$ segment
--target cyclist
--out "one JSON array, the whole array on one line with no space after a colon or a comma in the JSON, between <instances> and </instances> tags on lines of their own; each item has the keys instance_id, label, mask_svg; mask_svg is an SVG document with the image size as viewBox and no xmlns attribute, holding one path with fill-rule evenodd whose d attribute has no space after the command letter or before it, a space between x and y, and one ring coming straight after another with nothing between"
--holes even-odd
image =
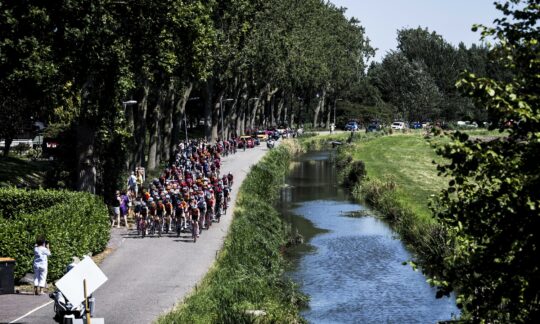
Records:
<instances>
[{"instance_id":1,"label":"cyclist","mask_svg":"<svg viewBox=\"0 0 540 324\"><path fill-rule=\"evenodd\" d=\"M135 219L136 223L137 231L140 232L139 224L141 215L142 203L143 203L141 198L142 197L138 196L135 201L134 204L134 209Z\"/></svg>"},{"instance_id":2,"label":"cyclist","mask_svg":"<svg viewBox=\"0 0 540 324\"><path fill-rule=\"evenodd\" d=\"M207 204L206 221L207 227L211 227L214 217L214 211L215 203L214 194L212 189L209 189L205 194L206 206Z\"/></svg>"},{"instance_id":3,"label":"cyclist","mask_svg":"<svg viewBox=\"0 0 540 324\"><path fill-rule=\"evenodd\" d=\"M166 195L164 207L165 207L165 232L167 233L172 230L171 229L173 212L174 212L173 206L170 200L170 196L168 195Z\"/></svg>"},{"instance_id":4,"label":"cyclist","mask_svg":"<svg viewBox=\"0 0 540 324\"><path fill-rule=\"evenodd\" d=\"M151 196L148 200L149 204L148 209L150 221L150 230L152 234L154 234L156 230L157 213L157 206L152 197Z\"/></svg>"},{"instance_id":5,"label":"cyclist","mask_svg":"<svg viewBox=\"0 0 540 324\"><path fill-rule=\"evenodd\" d=\"M162 200L160 199L159 199L157 204L156 211L156 219L158 223L157 225L158 235L160 237L163 230L163 226L164 222L163 222L165 215L165 207Z\"/></svg>"},{"instance_id":6,"label":"cyclist","mask_svg":"<svg viewBox=\"0 0 540 324\"><path fill-rule=\"evenodd\" d=\"M200 211L197 206L197 202L194 198L191 202L190 207L191 224L192 228L192 236L195 243L196 241L199 236L199 224L198 226L200 215Z\"/></svg>"},{"instance_id":7,"label":"cyclist","mask_svg":"<svg viewBox=\"0 0 540 324\"><path fill-rule=\"evenodd\" d=\"M206 219L207 205L205 198L202 191L199 191L198 196L197 194L198 199L197 204L198 204L198 208L200 211L201 216L199 219L199 227L202 231L203 228L209 229L209 225L208 224L204 224Z\"/></svg>"},{"instance_id":8,"label":"cyclist","mask_svg":"<svg viewBox=\"0 0 540 324\"><path fill-rule=\"evenodd\" d=\"M234 178L231 172L229 172L227 176L229 185L229 187L232 187L233 183L233 178Z\"/></svg>"},{"instance_id":9,"label":"cyclist","mask_svg":"<svg viewBox=\"0 0 540 324\"><path fill-rule=\"evenodd\" d=\"M177 236L180 236L180 232L184 230L185 228L185 210L187 205L183 199L179 200L175 207L175 211L176 227L175 227L177 234Z\"/></svg>"}]
</instances>

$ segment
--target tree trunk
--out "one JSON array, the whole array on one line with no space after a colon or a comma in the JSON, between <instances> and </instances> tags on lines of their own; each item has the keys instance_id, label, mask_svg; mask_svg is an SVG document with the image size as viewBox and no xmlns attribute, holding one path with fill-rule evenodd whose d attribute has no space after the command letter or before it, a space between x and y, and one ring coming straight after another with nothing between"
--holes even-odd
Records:
<instances>
[{"instance_id":1,"label":"tree trunk","mask_svg":"<svg viewBox=\"0 0 540 324\"><path fill-rule=\"evenodd\" d=\"M9 154L11 147L12 142L13 144L13 138L5 138L5 145L3 149L3 153L4 157L7 157Z\"/></svg>"},{"instance_id":2,"label":"tree trunk","mask_svg":"<svg viewBox=\"0 0 540 324\"><path fill-rule=\"evenodd\" d=\"M94 194L96 193L96 186L97 172L94 161L94 149L95 129L89 124L82 120L82 123L78 125L76 134L77 138L77 144L76 148L77 158L77 190L88 192Z\"/></svg>"},{"instance_id":3,"label":"tree trunk","mask_svg":"<svg viewBox=\"0 0 540 324\"><path fill-rule=\"evenodd\" d=\"M317 106L316 105L315 110L313 113L313 128L317 127L317 122L319 118L319 113L321 110L322 97L320 97L316 99L318 99Z\"/></svg>"},{"instance_id":4,"label":"tree trunk","mask_svg":"<svg viewBox=\"0 0 540 324\"><path fill-rule=\"evenodd\" d=\"M264 94L267 90L266 88L262 88L259 93L258 98L255 102L254 106L250 113L249 120L249 127L250 129L254 129L256 125L256 121L257 113L262 101Z\"/></svg>"},{"instance_id":5,"label":"tree trunk","mask_svg":"<svg viewBox=\"0 0 540 324\"><path fill-rule=\"evenodd\" d=\"M159 137L159 133L161 114L161 107L163 98L161 88L158 92L158 98L154 108L153 109L151 117L149 121L150 130L149 143L148 161L147 166L148 171L154 170L157 165L156 165L158 153Z\"/></svg>"},{"instance_id":6,"label":"tree trunk","mask_svg":"<svg viewBox=\"0 0 540 324\"><path fill-rule=\"evenodd\" d=\"M177 99L174 106L173 119L173 124L172 135L169 152L171 156L173 155L175 150L183 137L183 133L185 132L186 122L186 105L192 90L193 86L192 82L188 82L183 85L180 90L180 95Z\"/></svg>"},{"instance_id":7,"label":"tree trunk","mask_svg":"<svg viewBox=\"0 0 540 324\"><path fill-rule=\"evenodd\" d=\"M318 127L318 116L320 112L324 105L325 97L325 92L323 89L323 94L318 98L318 102L316 108L314 112L313 127L314 128Z\"/></svg>"},{"instance_id":8,"label":"tree trunk","mask_svg":"<svg viewBox=\"0 0 540 324\"><path fill-rule=\"evenodd\" d=\"M212 141L216 141L220 136L218 130L221 126L220 125L220 120L221 116L220 111L220 103L219 96L212 104L213 111L212 116L213 116L212 120L211 135L211 139Z\"/></svg>"},{"instance_id":9,"label":"tree trunk","mask_svg":"<svg viewBox=\"0 0 540 324\"><path fill-rule=\"evenodd\" d=\"M235 90L234 97L235 98L234 102L227 104L224 103L224 111L226 111L224 115L225 120L224 123L225 130L224 134L225 134L224 138L229 139L232 135L232 133L236 133L236 125L233 124L237 122L237 117L240 105L240 100L236 99L241 97L242 90L245 88L245 84L237 82L236 84L238 85Z\"/></svg>"},{"instance_id":10,"label":"tree trunk","mask_svg":"<svg viewBox=\"0 0 540 324\"><path fill-rule=\"evenodd\" d=\"M205 89L204 115L205 138L208 140L212 140L213 128L213 98L214 90L213 83L215 82L211 79L207 81Z\"/></svg>"},{"instance_id":11,"label":"tree trunk","mask_svg":"<svg viewBox=\"0 0 540 324\"><path fill-rule=\"evenodd\" d=\"M285 92L283 95L284 100L284 104L283 121L283 125L288 126L289 126L289 121L288 117L289 107L291 103L289 100L289 98Z\"/></svg>"},{"instance_id":12,"label":"tree trunk","mask_svg":"<svg viewBox=\"0 0 540 324\"><path fill-rule=\"evenodd\" d=\"M235 130L236 136L240 136L244 134L246 109L249 104L249 97L245 102L241 102L237 116L236 121L236 125Z\"/></svg>"},{"instance_id":13,"label":"tree trunk","mask_svg":"<svg viewBox=\"0 0 540 324\"><path fill-rule=\"evenodd\" d=\"M176 96L175 91L174 80L170 80L170 82L165 98L163 106L164 111L163 116L163 126L160 131L161 135L160 137L161 139L159 154L161 161L170 161L170 148L172 132L173 124L173 115L174 113ZM156 164L159 165L159 163Z\"/></svg>"},{"instance_id":14,"label":"tree trunk","mask_svg":"<svg viewBox=\"0 0 540 324\"><path fill-rule=\"evenodd\" d=\"M280 96L277 107L277 111L276 116L275 125L279 127L283 122L282 121L282 114L284 106L284 96Z\"/></svg>"},{"instance_id":15,"label":"tree trunk","mask_svg":"<svg viewBox=\"0 0 540 324\"><path fill-rule=\"evenodd\" d=\"M145 166L146 139L147 123L148 99L150 88L148 80L146 80L142 87L141 96L139 102L137 106L137 112L134 117L134 123L135 131L134 129L135 151L134 164L136 165Z\"/></svg>"},{"instance_id":16,"label":"tree trunk","mask_svg":"<svg viewBox=\"0 0 540 324\"><path fill-rule=\"evenodd\" d=\"M327 110L327 120L326 118L325 128L330 129L331 122L332 108L329 104L327 107L328 112Z\"/></svg>"},{"instance_id":17,"label":"tree trunk","mask_svg":"<svg viewBox=\"0 0 540 324\"><path fill-rule=\"evenodd\" d=\"M229 139L232 132L232 121L236 119L237 101L234 101L228 105L224 103L224 110L228 107L229 107L224 114L224 139Z\"/></svg>"}]
</instances>

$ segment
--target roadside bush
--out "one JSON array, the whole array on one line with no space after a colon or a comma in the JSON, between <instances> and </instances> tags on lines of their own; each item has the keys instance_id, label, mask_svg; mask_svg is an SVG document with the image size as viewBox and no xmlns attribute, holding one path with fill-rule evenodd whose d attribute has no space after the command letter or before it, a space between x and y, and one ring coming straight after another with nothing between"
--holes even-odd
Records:
<instances>
[{"instance_id":1,"label":"roadside bush","mask_svg":"<svg viewBox=\"0 0 540 324\"><path fill-rule=\"evenodd\" d=\"M42 151L41 147L34 147L36 148L31 148L27 153L27 158L33 161L34 161L41 157L42 155Z\"/></svg>"},{"instance_id":2,"label":"roadside bush","mask_svg":"<svg viewBox=\"0 0 540 324\"><path fill-rule=\"evenodd\" d=\"M23 153L28 151L32 147L29 144L25 143L19 143L18 145L14 147L14 151L19 155L22 155Z\"/></svg>"},{"instance_id":3,"label":"roadside bush","mask_svg":"<svg viewBox=\"0 0 540 324\"><path fill-rule=\"evenodd\" d=\"M28 191L9 188L0 190L3 202L0 212L0 256L16 258L15 277L20 278L29 272L33 272L32 266L33 258L33 248L37 237L43 235L50 243L51 251L53 256L49 259L49 280L56 280L64 274L66 265L70 263L72 256L80 256L90 253L95 254L104 250L109 240L109 224L107 207L98 197L85 193L45 190Z\"/></svg>"},{"instance_id":4,"label":"roadside bush","mask_svg":"<svg viewBox=\"0 0 540 324\"><path fill-rule=\"evenodd\" d=\"M343 172L342 180L343 178L343 183L346 187L351 188L356 184L362 181L366 174L365 165L363 161L353 161L344 167Z\"/></svg>"},{"instance_id":5,"label":"roadside bush","mask_svg":"<svg viewBox=\"0 0 540 324\"><path fill-rule=\"evenodd\" d=\"M0 197L2 197L2 202L0 205L0 216L5 219L10 219L14 216L20 214L31 214L39 210L48 208L65 200L73 194L73 192L48 190L39 189L30 191L13 188L0 188Z\"/></svg>"}]
</instances>

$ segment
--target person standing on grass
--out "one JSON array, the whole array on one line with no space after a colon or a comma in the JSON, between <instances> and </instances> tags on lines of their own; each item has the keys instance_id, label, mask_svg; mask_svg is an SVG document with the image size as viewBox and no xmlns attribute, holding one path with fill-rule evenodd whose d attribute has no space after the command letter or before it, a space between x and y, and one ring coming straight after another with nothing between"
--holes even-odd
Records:
<instances>
[{"instance_id":1,"label":"person standing on grass","mask_svg":"<svg viewBox=\"0 0 540 324\"><path fill-rule=\"evenodd\" d=\"M46 287L46 283L48 266L48 257L52 255L49 249L49 245L43 237L39 237L36 241L36 245L34 248L34 260L33 264L34 272L34 291L35 295L39 295L43 294L42 289Z\"/></svg>"}]
</instances>

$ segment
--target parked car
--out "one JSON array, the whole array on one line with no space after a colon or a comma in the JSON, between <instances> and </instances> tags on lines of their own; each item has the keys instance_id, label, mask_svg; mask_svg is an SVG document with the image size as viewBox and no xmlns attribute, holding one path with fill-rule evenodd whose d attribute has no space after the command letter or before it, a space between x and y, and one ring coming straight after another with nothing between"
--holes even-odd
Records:
<instances>
[{"instance_id":1,"label":"parked car","mask_svg":"<svg viewBox=\"0 0 540 324\"><path fill-rule=\"evenodd\" d=\"M400 130L405 129L405 123L403 122L394 122L393 124L392 122L391 129L397 130Z\"/></svg>"},{"instance_id":2,"label":"parked car","mask_svg":"<svg viewBox=\"0 0 540 324\"><path fill-rule=\"evenodd\" d=\"M418 122L414 122L410 124L410 128L413 129L422 129L423 127L422 123Z\"/></svg>"},{"instance_id":3,"label":"parked car","mask_svg":"<svg viewBox=\"0 0 540 324\"><path fill-rule=\"evenodd\" d=\"M461 128L478 128L478 124L476 122L464 121L457 121L457 126Z\"/></svg>"},{"instance_id":4,"label":"parked car","mask_svg":"<svg viewBox=\"0 0 540 324\"><path fill-rule=\"evenodd\" d=\"M267 141L269 137L268 133L266 132L268 131L257 131L257 133L256 137L261 141Z\"/></svg>"},{"instance_id":5,"label":"parked car","mask_svg":"<svg viewBox=\"0 0 540 324\"><path fill-rule=\"evenodd\" d=\"M357 131L359 128L358 123L354 121L350 121L345 125L344 129L347 131Z\"/></svg>"},{"instance_id":6,"label":"parked car","mask_svg":"<svg viewBox=\"0 0 540 324\"><path fill-rule=\"evenodd\" d=\"M374 123L371 123L367 126L366 131L367 132L374 132L380 130L380 126L378 124Z\"/></svg>"}]
</instances>

